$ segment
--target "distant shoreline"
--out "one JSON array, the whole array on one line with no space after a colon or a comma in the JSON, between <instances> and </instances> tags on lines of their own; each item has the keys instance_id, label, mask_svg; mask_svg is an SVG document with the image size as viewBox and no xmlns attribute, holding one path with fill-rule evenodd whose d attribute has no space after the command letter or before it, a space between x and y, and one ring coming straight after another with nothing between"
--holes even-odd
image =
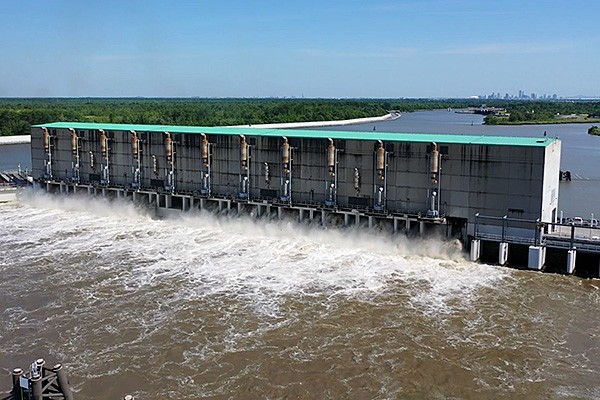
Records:
<instances>
[{"instance_id":1,"label":"distant shoreline","mask_svg":"<svg viewBox=\"0 0 600 400\"><path fill-rule=\"evenodd\" d=\"M0 145L17 144L24 144L31 143L31 135L15 135L13 136L0 136Z\"/></svg>"},{"instance_id":2,"label":"distant shoreline","mask_svg":"<svg viewBox=\"0 0 600 400\"><path fill-rule=\"evenodd\" d=\"M243 128L269 128L278 129L295 128L316 127L339 126L370 123L373 122L378 122L397 119L401 117L401 113L397 112L392 112L385 115L376 117L357 118L345 120L323 121L296 122L288 123L257 124L255 125L238 125L230 126L228 127Z\"/></svg>"},{"instance_id":3,"label":"distant shoreline","mask_svg":"<svg viewBox=\"0 0 600 400\"><path fill-rule=\"evenodd\" d=\"M378 122L398 119L402 115L398 112L393 112L382 116L351 119L346 120L328 121L315 121L303 122L281 123L250 125L241 125L229 126L227 127L250 128L266 128L279 129L294 128L315 127L338 126ZM18 135L14 136L0 136L0 145L21 144L31 143L31 135Z\"/></svg>"}]
</instances>

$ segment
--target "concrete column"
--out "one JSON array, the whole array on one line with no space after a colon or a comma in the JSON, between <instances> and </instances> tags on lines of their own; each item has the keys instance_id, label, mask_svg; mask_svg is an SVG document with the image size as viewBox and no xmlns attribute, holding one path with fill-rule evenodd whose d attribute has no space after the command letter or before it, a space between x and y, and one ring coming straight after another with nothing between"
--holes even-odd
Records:
<instances>
[{"instance_id":1,"label":"concrete column","mask_svg":"<svg viewBox=\"0 0 600 400\"><path fill-rule=\"evenodd\" d=\"M303 222L304 216L304 210L302 209L297 210L299 211L299 222Z\"/></svg>"},{"instance_id":2,"label":"concrete column","mask_svg":"<svg viewBox=\"0 0 600 400\"><path fill-rule=\"evenodd\" d=\"M423 221L419 221L419 232L420 236L422 236L424 235L425 227L425 222Z\"/></svg>"},{"instance_id":3,"label":"concrete column","mask_svg":"<svg viewBox=\"0 0 600 400\"><path fill-rule=\"evenodd\" d=\"M106 197L107 190L104 186L102 189L102 197Z\"/></svg>"},{"instance_id":4,"label":"concrete column","mask_svg":"<svg viewBox=\"0 0 600 400\"><path fill-rule=\"evenodd\" d=\"M33 400L41 400L43 399L43 395L42 386L41 376L37 375L30 378L31 396Z\"/></svg>"},{"instance_id":5,"label":"concrete column","mask_svg":"<svg viewBox=\"0 0 600 400\"><path fill-rule=\"evenodd\" d=\"M398 229L398 220L397 218L393 218L393 232L396 233Z\"/></svg>"},{"instance_id":6,"label":"concrete column","mask_svg":"<svg viewBox=\"0 0 600 400\"><path fill-rule=\"evenodd\" d=\"M237 210L238 214L241 214L242 206L242 204L241 203L237 203Z\"/></svg>"},{"instance_id":7,"label":"concrete column","mask_svg":"<svg viewBox=\"0 0 600 400\"><path fill-rule=\"evenodd\" d=\"M63 394L65 400L73 400L73 397L71 389L69 385L66 373L61 364L56 364L52 369L55 373L57 378L57 382L60 390Z\"/></svg>"},{"instance_id":8,"label":"concrete column","mask_svg":"<svg viewBox=\"0 0 600 400\"><path fill-rule=\"evenodd\" d=\"M271 215L271 206L269 203L266 207L266 216L269 218Z\"/></svg>"},{"instance_id":9,"label":"concrete column","mask_svg":"<svg viewBox=\"0 0 600 400\"><path fill-rule=\"evenodd\" d=\"M542 270L545 260L545 250L546 250L545 246L533 245L529 247L528 260L528 269Z\"/></svg>"},{"instance_id":10,"label":"concrete column","mask_svg":"<svg viewBox=\"0 0 600 400\"><path fill-rule=\"evenodd\" d=\"M314 220L314 211L315 210L311 209L309 211L309 218L311 221Z\"/></svg>"},{"instance_id":11,"label":"concrete column","mask_svg":"<svg viewBox=\"0 0 600 400\"><path fill-rule=\"evenodd\" d=\"M282 215L282 207L278 206L277 209L278 219L280 219L281 221Z\"/></svg>"},{"instance_id":12,"label":"concrete column","mask_svg":"<svg viewBox=\"0 0 600 400\"><path fill-rule=\"evenodd\" d=\"M470 244L470 260L473 261L478 261L480 257L481 246L481 242L480 239L473 239Z\"/></svg>"},{"instance_id":13,"label":"concrete column","mask_svg":"<svg viewBox=\"0 0 600 400\"><path fill-rule=\"evenodd\" d=\"M321 213L321 222L322 226L326 226L327 224L327 214L325 210L322 210Z\"/></svg>"},{"instance_id":14,"label":"concrete column","mask_svg":"<svg viewBox=\"0 0 600 400\"><path fill-rule=\"evenodd\" d=\"M368 216L368 228L372 228L373 226L373 218L372 216Z\"/></svg>"},{"instance_id":15,"label":"concrete column","mask_svg":"<svg viewBox=\"0 0 600 400\"><path fill-rule=\"evenodd\" d=\"M199 208L201 211L205 208L205 204L206 200L204 198L200 198L199 203Z\"/></svg>"},{"instance_id":16,"label":"concrete column","mask_svg":"<svg viewBox=\"0 0 600 400\"><path fill-rule=\"evenodd\" d=\"M220 200L218 200L218 211L221 212L223 208L222 203L222 201Z\"/></svg>"},{"instance_id":17,"label":"concrete column","mask_svg":"<svg viewBox=\"0 0 600 400\"><path fill-rule=\"evenodd\" d=\"M408 216L406 216L405 225L405 229L407 233L410 232L410 220Z\"/></svg>"},{"instance_id":18,"label":"concrete column","mask_svg":"<svg viewBox=\"0 0 600 400\"><path fill-rule=\"evenodd\" d=\"M168 195L170 194L166 195L165 196L165 208L170 209L172 205L172 195Z\"/></svg>"},{"instance_id":19,"label":"concrete column","mask_svg":"<svg viewBox=\"0 0 600 400\"><path fill-rule=\"evenodd\" d=\"M348 226L349 224L349 214L345 213L344 216L344 226Z\"/></svg>"},{"instance_id":20,"label":"concrete column","mask_svg":"<svg viewBox=\"0 0 600 400\"><path fill-rule=\"evenodd\" d=\"M574 272L576 263L576 248L571 248L573 249L568 250L567 257L567 274L571 274Z\"/></svg>"},{"instance_id":21,"label":"concrete column","mask_svg":"<svg viewBox=\"0 0 600 400\"><path fill-rule=\"evenodd\" d=\"M12 378L13 386L10 399L15 400L23 400L23 393L22 389L20 385L20 379L24 372L21 368L15 368L12 372Z\"/></svg>"},{"instance_id":22,"label":"concrete column","mask_svg":"<svg viewBox=\"0 0 600 400\"><path fill-rule=\"evenodd\" d=\"M355 216L355 225L358 226L360 225L360 215L358 212Z\"/></svg>"},{"instance_id":23,"label":"concrete column","mask_svg":"<svg viewBox=\"0 0 600 400\"><path fill-rule=\"evenodd\" d=\"M499 250L498 261L499 265L504 265L507 263L508 255L508 243L506 242L500 242L499 245Z\"/></svg>"}]
</instances>

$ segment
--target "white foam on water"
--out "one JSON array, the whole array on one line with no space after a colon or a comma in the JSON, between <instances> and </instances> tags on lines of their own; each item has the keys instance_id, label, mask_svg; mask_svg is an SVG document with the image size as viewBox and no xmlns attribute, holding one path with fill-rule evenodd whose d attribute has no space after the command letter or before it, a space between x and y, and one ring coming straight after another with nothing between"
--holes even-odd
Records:
<instances>
[{"instance_id":1,"label":"white foam on water","mask_svg":"<svg viewBox=\"0 0 600 400\"><path fill-rule=\"evenodd\" d=\"M276 313L278 301L284 296L347 296L355 298L367 298L401 286L408 291L413 305L429 313L452 312L451 301L467 302L483 287L490 287L510 274L510 270L471 263L455 245L438 240L409 239L401 235L395 236L359 229L351 230L323 229L302 225L292 221L253 220L246 217L226 217L205 213L186 213L177 218L162 220L152 219L152 214L129 203L96 198L69 196L57 196L35 193L22 198L22 204L2 213L20 228L10 241L16 244L25 241L31 244L29 257L52 257L79 256L100 257L111 261L98 267L111 270L114 265L126 265L130 272L122 278L130 290L183 276L192 282L183 296L206 296L221 294L249 300L261 313Z\"/></svg>"}]
</instances>

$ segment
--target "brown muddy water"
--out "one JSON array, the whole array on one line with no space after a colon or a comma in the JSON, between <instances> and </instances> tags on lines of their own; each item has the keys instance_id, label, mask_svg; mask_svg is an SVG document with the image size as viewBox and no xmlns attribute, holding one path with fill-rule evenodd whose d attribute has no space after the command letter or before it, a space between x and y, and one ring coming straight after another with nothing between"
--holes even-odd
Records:
<instances>
[{"instance_id":1,"label":"brown muddy water","mask_svg":"<svg viewBox=\"0 0 600 400\"><path fill-rule=\"evenodd\" d=\"M419 399L426 398L443 399L600 399L600 281L472 263L456 248L436 240L411 240L364 230L327 230L285 221L254 221L248 218L188 213L177 219L157 220L148 212L127 204L94 199L55 197L37 194L0 206L0 365L4 374L0 387L9 390L12 367L26 368L37 357L65 364L77 399L118 399L129 393L137 399Z\"/></svg>"}]
</instances>

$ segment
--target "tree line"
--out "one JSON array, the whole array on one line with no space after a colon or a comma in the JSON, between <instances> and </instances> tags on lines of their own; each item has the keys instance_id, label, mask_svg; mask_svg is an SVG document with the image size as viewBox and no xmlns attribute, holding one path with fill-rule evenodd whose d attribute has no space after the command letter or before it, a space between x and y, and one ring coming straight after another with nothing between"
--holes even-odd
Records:
<instances>
[{"instance_id":1,"label":"tree line","mask_svg":"<svg viewBox=\"0 0 600 400\"><path fill-rule=\"evenodd\" d=\"M70 122L122 123L133 124L209 126L250 125L258 124L351 119L384 115L391 110L397 110L403 113L424 110L477 107L481 106L481 100L469 99L430 100L426 99L265 99L143 98L0 98L0 136L29 134L31 125L61 121ZM511 118L535 118L539 115L550 115L559 113L594 113L600 116L600 102L540 102L488 101L486 106L505 107L511 114ZM487 123L500 123L489 116Z\"/></svg>"},{"instance_id":2,"label":"tree line","mask_svg":"<svg viewBox=\"0 0 600 400\"><path fill-rule=\"evenodd\" d=\"M586 122L600 120L600 101L510 101L505 103L504 107L508 116L499 116L491 115L486 117L485 123L490 125L503 124L546 123Z\"/></svg>"}]
</instances>

